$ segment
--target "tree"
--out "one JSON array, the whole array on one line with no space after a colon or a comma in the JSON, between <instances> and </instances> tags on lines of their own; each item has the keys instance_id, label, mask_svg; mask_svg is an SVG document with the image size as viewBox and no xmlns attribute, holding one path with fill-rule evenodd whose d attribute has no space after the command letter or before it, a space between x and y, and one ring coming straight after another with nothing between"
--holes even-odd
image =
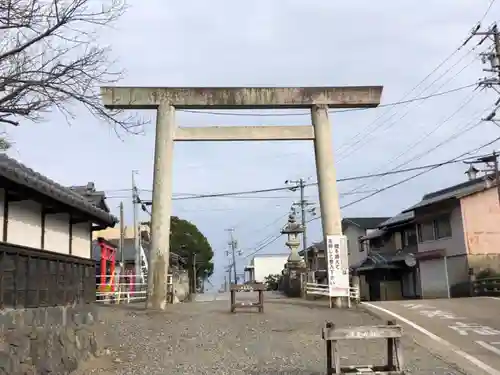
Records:
<instances>
[{"instance_id":1,"label":"tree","mask_svg":"<svg viewBox=\"0 0 500 375\"><path fill-rule=\"evenodd\" d=\"M280 279L281 279L281 275L277 274L273 275L272 274L265 277L265 281L266 287L268 291L275 291L279 289Z\"/></svg>"},{"instance_id":2,"label":"tree","mask_svg":"<svg viewBox=\"0 0 500 375\"><path fill-rule=\"evenodd\" d=\"M0 0L0 33L2 42L0 46L0 123L18 125L21 120L41 121L48 112L55 109L62 113L69 122L75 118L73 105L81 104L96 117L113 125L127 129L138 124L131 118L122 118L117 111L108 111L102 106L98 86L112 84L121 77L121 73L112 71L109 56L109 48L101 45L98 40L98 34L122 15L126 8L125 0Z\"/></svg>"},{"instance_id":3,"label":"tree","mask_svg":"<svg viewBox=\"0 0 500 375\"><path fill-rule=\"evenodd\" d=\"M175 252L179 255L187 259L191 259L192 255L196 253L197 273L197 279L206 279L212 275L214 271L214 265L212 261L214 253L207 239L198 229L195 225L188 221L172 215L171 222L170 247L171 251Z\"/></svg>"},{"instance_id":4,"label":"tree","mask_svg":"<svg viewBox=\"0 0 500 375\"><path fill-rule=\"evenodd\" d=\"M205 280L213 274L214 270L214 265L212 261L214 253L208 241L195 225L188 221L172 215L171 220L170 247L171 251L174 252L187 260L192 259L192 255L196 253L197 273L197 278L201 280ZM151 227L151 223L149 221L143 223Z\"/></svg>"},{"instance_id":5,"label":"tree","mask_svg":"<svg viewBox=\"0 0 500 375\"><path fill-rule=\"evenodd\" d=\"M499 274L493 269L491 268L487 268L482 270L477 273L476 278L478 280L482 279L486 279L496 277L498 277Z\"/></svg>"}]
</instances>

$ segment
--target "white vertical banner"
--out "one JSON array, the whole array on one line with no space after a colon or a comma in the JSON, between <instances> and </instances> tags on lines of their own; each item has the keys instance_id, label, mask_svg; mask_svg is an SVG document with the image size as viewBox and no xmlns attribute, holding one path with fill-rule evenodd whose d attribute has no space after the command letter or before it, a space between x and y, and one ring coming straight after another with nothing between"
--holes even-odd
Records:
<instances>
[{"instance_id":1,"label":"white vertical banner","mask_svg":"<svg viewBox=\"0 0 500 375\"><path fill-rule=\"evenodd\" d=\"M345 297L349 296L349 270L348 259L347 238L342 235L327 235L326 240L328 273L329 291L330 297Z\"/></svg>"}]
</instances>

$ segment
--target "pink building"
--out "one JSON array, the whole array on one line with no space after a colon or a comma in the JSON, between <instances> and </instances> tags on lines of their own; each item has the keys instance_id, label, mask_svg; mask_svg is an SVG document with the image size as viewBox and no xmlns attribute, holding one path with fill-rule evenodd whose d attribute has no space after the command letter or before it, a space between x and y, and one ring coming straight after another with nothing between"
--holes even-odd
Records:
<instances>
[{"instance_id":1,"label":"pink building","mask_svg":"<svg viewBox=\"0 0 500 375\"><path fill-rule=\"evenodd\" d=\"M435 298L469 295L469 282L472 275L489 268L500 273L500 195L492 180L482 177L424 195L421 201L394 217L379 225L378 230L360 238L360 246L367 251L367 260L352 270L361 276L362 294L367 300L416 298Z\"/></svg>"},{"instance_id":2,"label":"pink building","mask_svg":"<svg viewBox=\"0 0 500 375\"><path fill-rule=\"evenodd\" d=\"M476 274L483 269L491 268L500 272L500 202L498 192L492 181L483 177L425 195L420 203L404 211L413 211L417 228L418 244L418 251L415 255L418 261L420 285L422 298L444 297L463 294L467 291L461 289L470 278L470 274Z\"/></svg>"}]
</instances>

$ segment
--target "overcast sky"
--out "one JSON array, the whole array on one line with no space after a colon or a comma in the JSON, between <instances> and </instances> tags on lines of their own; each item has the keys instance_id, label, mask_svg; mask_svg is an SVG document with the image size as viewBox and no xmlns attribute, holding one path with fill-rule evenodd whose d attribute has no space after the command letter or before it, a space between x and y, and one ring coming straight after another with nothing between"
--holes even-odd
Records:
<instances>
[{"instance_id":1,"label":"overcast sky","mask_svg":"<svg viewBox=\"0 0 500 375\"><path fill-rule=\"evenodd\" d=\"M244 1L214 0L208 1L130 0L130 9L114 28L102 34L102 42L111 47L120 67L127 71L122 85L153 86L305 86L384 85L382 103L397 102L457 49L488 8L489 0L420 0L392 1L262 0ZM500 129L490 122L473 127L492 107L496 95L469 88L422 101L370 110L331 114L338 178L387 171L399 166L410 167L447 160L473 149L500 135ZM151 198L154 133L153 125L146 126L144 135L117 137L113 130L81 110L79 118L71 127L55 113L43 124L24 123L17 128L7 129L16 146L9 153L34 169L66 185L75 185L95 181L97 188L107 190L110 208L116 213L121 198L125 201L127 224L131 223L130 187L132 170L138 170L137 181L143 199ZM230 143L180 143L175 146L174 190L175 194L224 192L281 187L286 179L308 178L316 182L313 148L310 142ZM219 286L227 260L224 253L227 248L227 228L233 227L244 255L250 254L257 244L279 232L290 206L299 194L285 191L242 197L176 201L173 214L194 222L208 238L215 251L216 274L212 281ZM391 216L418 201L424 194L464 180L465 165L455 165L441 168L343 209L343 216ZM473 39L404 99L416 98L472 84L486 75L477 54L491 44L487 43L470 53L478 39ZM179 125L238 125L311 124L306 111L287 111L290 116L251 116L256 113L281 113L237 111L237 115L177 113ZM342 206L411 175L402 175L339 183ZM487 27L500 16L500 2L492 7L482 24ZM321 240L320 220L310 223L309 241ZM263 253L287 252L283 238L264 249ZM317 188L312 186L306 193L312 203L317 203ZM239 269L251 259L240 256ZM491 152L497 144L480 151Z\"/></svg>"}]
</instances>

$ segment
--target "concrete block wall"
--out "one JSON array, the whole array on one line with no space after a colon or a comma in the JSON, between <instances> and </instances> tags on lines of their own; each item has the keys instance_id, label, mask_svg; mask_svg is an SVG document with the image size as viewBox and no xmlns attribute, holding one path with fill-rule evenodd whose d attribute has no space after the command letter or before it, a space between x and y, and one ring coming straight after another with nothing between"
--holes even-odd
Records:
<instances>
[{"instance_id":1,"label":"concrete block wall","mask_svg":"<svg viewBox=\"0 0 500 375\"><path fill-rule=\"evenodd\" d=\"M18 375L39 374L64 375L76 370L80 362L94 355L98 355L100 350L94 330L97 323L97 311L93 305L80 305L76 306L63 306L40 308L3 310L0 314L0 374Z\"/></svg>"}]
</instances>

